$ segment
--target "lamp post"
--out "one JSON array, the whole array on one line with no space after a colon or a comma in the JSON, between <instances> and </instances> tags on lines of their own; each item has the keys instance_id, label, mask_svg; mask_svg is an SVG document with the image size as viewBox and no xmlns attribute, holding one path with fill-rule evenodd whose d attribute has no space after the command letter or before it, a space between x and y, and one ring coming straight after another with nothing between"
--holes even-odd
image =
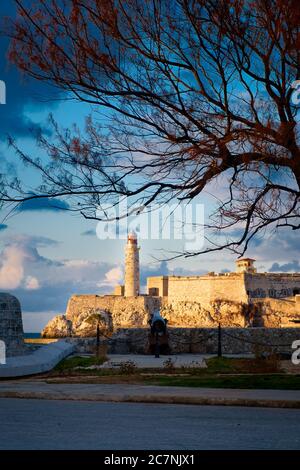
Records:
<instances>
[{"instance_id":1,"label":"lamp post","mask_svg":"<svg viewBox=\"0 0 300 470\"><path fill-rule=\"evenodd\" d=\"M97 343L96 350L96 352L98 358L100 356L99 352L100 354L100 327L98 322L97 324L97 329L96 334L97 338L96 343Z\"/></svg>"},{"instance_id":2,"label":"lamp post","mask_svg":"<svg viewBox=\"0 0 300 470\"><path fill-rule=\"evenodd\" d=\"M222 338L221 323L219 323L218 326L218 357L222 357Z\"/></svg>"}]
</instances>

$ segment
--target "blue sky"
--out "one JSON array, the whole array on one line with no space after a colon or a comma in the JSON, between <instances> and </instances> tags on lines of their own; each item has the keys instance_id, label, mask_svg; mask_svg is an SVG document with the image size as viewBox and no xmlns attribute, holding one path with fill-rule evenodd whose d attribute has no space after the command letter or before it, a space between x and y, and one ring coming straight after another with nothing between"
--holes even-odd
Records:
<instances>
[{"instance_id":1,"label":"blue sky","mask_svg":"<svg viewBox=\"0 0 300 470\"><path fill-rule=\"evenodd\" d=\"M96 222L89 222L76 215L64 210L68 206L60 201L53 202L47 201L23 205L18 210L11 213L2 213L0 219L0 291L10 292L18 297L22 304L25 331L39 331L54 315L64 313L68 298L75 293L110 293L116 283L122 282L125 240L99 240L96 235ZM86 115L92 111L88 106L71 101L64 101L64 97L47 85L25 79L6 61L7 40L0 36L0 80L6 81L7 91L7 105L0 105L0 172L9 171L21 175L29 190L34 188L39 177L29 169L23 167L17 160L12 150L6 146L7 133L16 139L20 148L31 154L39 156L30 130L40 127L51 139L47 123L47 116L51 111L57 121L65 126L72 124L76 115L76 124L82 127ZM184 247L182 240L141 240L141 267L142 285L145 285L147 275L174 273L178 274L201 273L209 271L233 270L235 256L227 252L169 262L156 261L167 256L167 250L181 251ZM257 267L262 271L299 271L299 234L288 231L283 231L278 234L269 234L263 239L256 240L248 254L257 259ZM12 2L0 2L0 17L13 14ZM207 193L195 202L205 204L205 211L209 211L212 202ZM208 190L213 194L222 196L222 187L212 187Z\"/></svg>"}]
</instances>

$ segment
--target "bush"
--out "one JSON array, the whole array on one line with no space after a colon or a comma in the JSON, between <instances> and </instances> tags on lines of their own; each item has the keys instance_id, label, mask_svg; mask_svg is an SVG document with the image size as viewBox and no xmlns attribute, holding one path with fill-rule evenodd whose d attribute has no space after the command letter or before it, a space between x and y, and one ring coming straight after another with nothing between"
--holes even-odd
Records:
<instances>
[{"instance_id":1,"label":"bush","mask_svg":"<svg viewBox=\"0 0 300 470\"><path fill-rule=\"evenodd\" d=\"M173 372L175 368L175 366L174 362L172 358L169 358L165 360L163 364L164 369L168 371L169 372Z\"/></svg>"},{"instance_id":2,"label":"bush","mask_svg":"<svg viewBox=\"0 0 300 470\"><path fill-rule=\"evenodd\" d=\"M131 375L136 373L137 369L136 365L133 361L129 360L125 361L127 362L122 362L120 365L120 373L126 375Z\"/></svg>"}]
</instances>

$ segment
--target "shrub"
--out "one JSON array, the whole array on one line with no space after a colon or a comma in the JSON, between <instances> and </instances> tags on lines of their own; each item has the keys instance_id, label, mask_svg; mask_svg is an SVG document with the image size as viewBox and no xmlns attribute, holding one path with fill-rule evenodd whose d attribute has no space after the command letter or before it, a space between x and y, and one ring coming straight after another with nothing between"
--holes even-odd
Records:
<instances>
[{"instance_id":1,"label":"shrub","mask_svg":"<svg viewBox=\"0 0 300 470\"><path fill-rule=\"evenodd\" d=\"M163 365L164 369L168 371L169 372L173 372L175 368L175 365L173 359L169 357L169 358L164 361Z\"/></svg>"},{"instance_id":2,"label":"shrub","mask_svg":"<svg viewBox=\"0 0 300 470\"><path fill-rule=\"evenodd\" d=\"M136 365L133 361L129 360L125 361L127 362L122 362L120 365L120 373L126 375L132 375L132 374L136 373L137 369Z\"/></svg>"}]
</instances>

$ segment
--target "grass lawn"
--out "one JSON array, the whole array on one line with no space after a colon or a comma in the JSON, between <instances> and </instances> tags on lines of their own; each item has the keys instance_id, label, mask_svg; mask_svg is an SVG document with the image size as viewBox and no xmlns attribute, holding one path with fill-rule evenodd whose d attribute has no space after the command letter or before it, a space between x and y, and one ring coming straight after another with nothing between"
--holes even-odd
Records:
<instances>
[{"instance_id":1,"label":"grass lawn","mask_svg":"<svg viewBox=\"0 0 300 470\"><path fill-rule=\"evenodd\" d=\"M58 372L59 373L69 372L77 369L78 368L82 368L83 369L91 366L104 364L103 363L107 360L105 356L101 356L97 357L96 356L86 357L79 356L75 356L73 357L67 358L63 360L58 364L57 365L54 370L54 374Z\"/></svg>"},{"instance_id":2,"label":"grass lawn","mask_svg":"<svg viewBox=\"0 0 300 470\"><path fill-rule=\"evenodd\" d=\"M215 388L249 389L271 389L294 390L300 390L300 375L275 375L269 374L267 375L250 375L206 376L174 377L160 377L152 378L148 381L148 384L166 386L198 387Z\"/></svg>"},{"instance_id":3,"label":"grass lawn","mask_svg":"<svg viewBox=\"0 0 300 470\"><path fill-rule=\"evenodd\" d=\"M300 367L299 374L288 374L283 372L280 367L280 361L275 358L265 359L245 358L210 358L207 362L207 369L186 367L178 368L170 366L160 369L141 369L126 367L122 369L89 369L90 366L103 364L106 360L105 356L98 357L84 357L76 356L64 360L57 365L55 369L46 376L47 381L59 383L119 383L170 386L193 387L221 388L262 389L281 389L300 390Z\"/></svg>"},{"instance_id":4,"label":"grass lawn","mask_svg":"<svg viewBox=\"0 0 300 470\"><path fill-rule=\"evenodd\" d=\"M205 370L210 374L220 373L225 374L241 374L245 373L248 374L281 373L281 362L276 356L272 356L267 359L261 358L242 358L214 357L207 360L207 364L208 368ZM299 370L300 373L300 367Z\"/></svg>"}]
</instances>

